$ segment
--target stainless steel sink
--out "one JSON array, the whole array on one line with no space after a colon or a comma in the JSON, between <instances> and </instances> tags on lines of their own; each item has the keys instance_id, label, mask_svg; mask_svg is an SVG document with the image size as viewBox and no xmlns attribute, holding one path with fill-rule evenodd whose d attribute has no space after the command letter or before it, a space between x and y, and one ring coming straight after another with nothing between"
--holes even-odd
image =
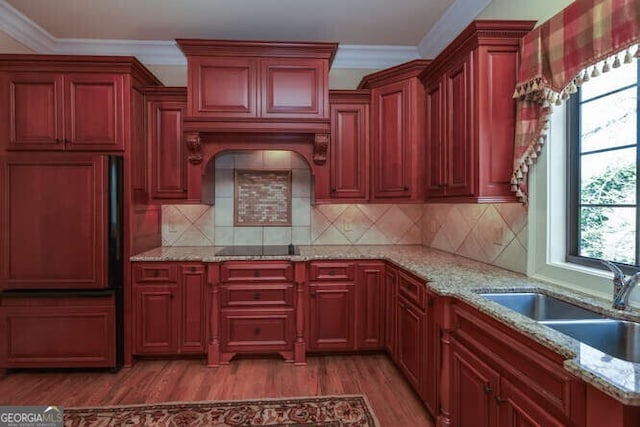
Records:
<instances>
[{"instance_id":1,"label":"stainless steel sink","mask_svg":"<svg viewBox=\"0 0 640 427\"><path fill-rule=\"evenodd\" d=\"M640 323L628 321L604 318L597 320L594 319L586 320L545 321L540 323L550 327L583 343L588 345L616 358L636 363L640 363Z\"/></svg>"},{"instance_id":2,"label":"stainless steel sink","mask_svg":"<svg viewBox=\"0 0 640 427\"><path fill-rule=\"evenodd\" d=\"M572 319L602 319L605 317L598 313L545 294L534 292L528 292L524 293L481 293L480 295L505 307L515 311L537 321Z\"/></svg>"}]
</instances>

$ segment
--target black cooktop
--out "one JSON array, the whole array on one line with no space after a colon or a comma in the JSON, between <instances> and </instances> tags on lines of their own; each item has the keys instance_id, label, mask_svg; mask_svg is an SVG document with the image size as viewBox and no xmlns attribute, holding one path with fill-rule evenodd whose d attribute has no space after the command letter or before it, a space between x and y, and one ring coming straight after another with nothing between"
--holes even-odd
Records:
<instances>
[{"instance_id":1,"label":"black cooktop","mask_svg":"<svg viewBox=\"0 0 640 427\"><path fill-rule=\"evenodd\" d=\"M215 254L219 256L275 256L298 255L300 254L298 246L293 245L257 245L253 246L228 246L223 248Z\"/></svg>"}]
</instances>

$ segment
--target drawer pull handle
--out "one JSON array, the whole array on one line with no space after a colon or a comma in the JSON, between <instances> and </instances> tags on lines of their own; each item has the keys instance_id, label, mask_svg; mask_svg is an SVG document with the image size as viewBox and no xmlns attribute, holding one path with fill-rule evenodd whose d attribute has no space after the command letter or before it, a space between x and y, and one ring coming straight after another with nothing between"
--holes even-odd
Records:
<instances>
[{"instance_id":1,"label":"drawer pull handle","mask_svg":"<svg viewBox=\"0 0 640 427\"><path fill-rule=\"evenodd\" d=\"M483 389L485 394L490 394L492 393L492 389L491 388L488 384L484 384Z\"/></svg>"},{"instance_id":2,"label":"drawer pull handle","mask_svg":"<svg viewBox=\"0 0 640 427\"><path fill-rule=\"evenodd\" d=\"M254 273L254 277L260 277L260 272L259 270L255 270Z\"/></svg>"},{"instance_id":3,"label":"drawer pull handle","mask_svg":"<svg viewBox=\"0 0 640 427\"><path fill-rule=\"evenodd\" d=\"M335 276L336 272L334 269L330 269L328 273L330 277L331 276Z\"/></svg>"},{"instance_id":4,"label":"drawer pull handle","mask_svg":"<svg viewBox=\"0 0 640 427\"><path fill-rule=\"evenodd\" d=\"M196 267L195 266L191 266L190 269L191 272L195 272L196 271Z\"/></svg>"},{"instance_id":5,"label":"drawer pull handle","mask_svg":"<svg viewBox=\"0 0 640 427\"><path fill-rule=\"evenodd\" d=\"M261 330L259 329L261 328L257 327L254 330L254 334L255 336L260 335Z\"/></svg>"},{"instance_id":6,"label":"drawer pull handle","mask_svg":"<svg viewBox=\"0 0 640 427\"><path fill-rule=\"evenodd\" d=\"M254 295L254 300L258 301L259 300L261 299L260 294L259 292L255 292Z\"/></svg>"},{"instance_id":7,"label":"drawer pull handle","mask_svg":"<svg viewBox=\"0 0 640 427\"><path fill-rule=\"evenodd\" d=\"M153 273L153 277L158 277L160 273L159 272L158 270L154 270Z\"/></svg>"},{"instance_id":8,"label":"drawer pull handle","mask_svg":"<svg viewBox=\"0 0 640 427\"><path fill-rule=\"evenodd\" d=\"M503 399L499 396L497 396L499 395L495 396L495 400L498 405L500 405L507 402L507 400Z\"/></svg>"}]
</instances>

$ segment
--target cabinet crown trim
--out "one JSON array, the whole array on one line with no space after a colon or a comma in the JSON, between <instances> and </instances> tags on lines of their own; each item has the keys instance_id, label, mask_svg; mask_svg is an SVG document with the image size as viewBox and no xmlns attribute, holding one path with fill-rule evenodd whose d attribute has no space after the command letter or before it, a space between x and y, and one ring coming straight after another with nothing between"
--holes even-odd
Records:
<instances>
[{"instance_id":1,"label":"cabinet crown trim","mask_svg":"<svg viewBox=\"0 0 640 427\"><path fill-rule=\"evenodd\" d=\"M328 59L331 66L338 47L338 43L332 42L280 42L258 41L215 40L199 39L176 39L176 43L186 56L249 57L271 57Z\"/></svg>"}]
</instances>

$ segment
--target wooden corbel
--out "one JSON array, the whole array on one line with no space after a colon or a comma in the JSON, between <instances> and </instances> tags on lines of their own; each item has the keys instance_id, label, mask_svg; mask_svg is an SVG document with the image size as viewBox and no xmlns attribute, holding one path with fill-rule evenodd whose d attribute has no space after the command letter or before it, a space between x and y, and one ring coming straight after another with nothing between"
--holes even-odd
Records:
<instances>
[{"instance_id":1,"label":"wooden corbel","mask_svg":"<svg viewBox=\"0 0 640 427\"><path fill-rule=\"evenodd\" d=\"M314 152L313 159L316 164L321 165L325 165L327 158L327 153L329 145L330 138L330 134L315 134L314 145Z\"/></svg>"},{"instance_id":2,"label":"wooden corbel","mask_svg":"<svg viewBox=\"0 0 640 427\"><path fill-rule=\"evenodd\" d=\"M185 140L187 151L187 158L190 163L196 165L201 163L203 159L202 145L201 141L200 134L196 132L197 133L185 133Z\"/></svg>"}]
</instances>

